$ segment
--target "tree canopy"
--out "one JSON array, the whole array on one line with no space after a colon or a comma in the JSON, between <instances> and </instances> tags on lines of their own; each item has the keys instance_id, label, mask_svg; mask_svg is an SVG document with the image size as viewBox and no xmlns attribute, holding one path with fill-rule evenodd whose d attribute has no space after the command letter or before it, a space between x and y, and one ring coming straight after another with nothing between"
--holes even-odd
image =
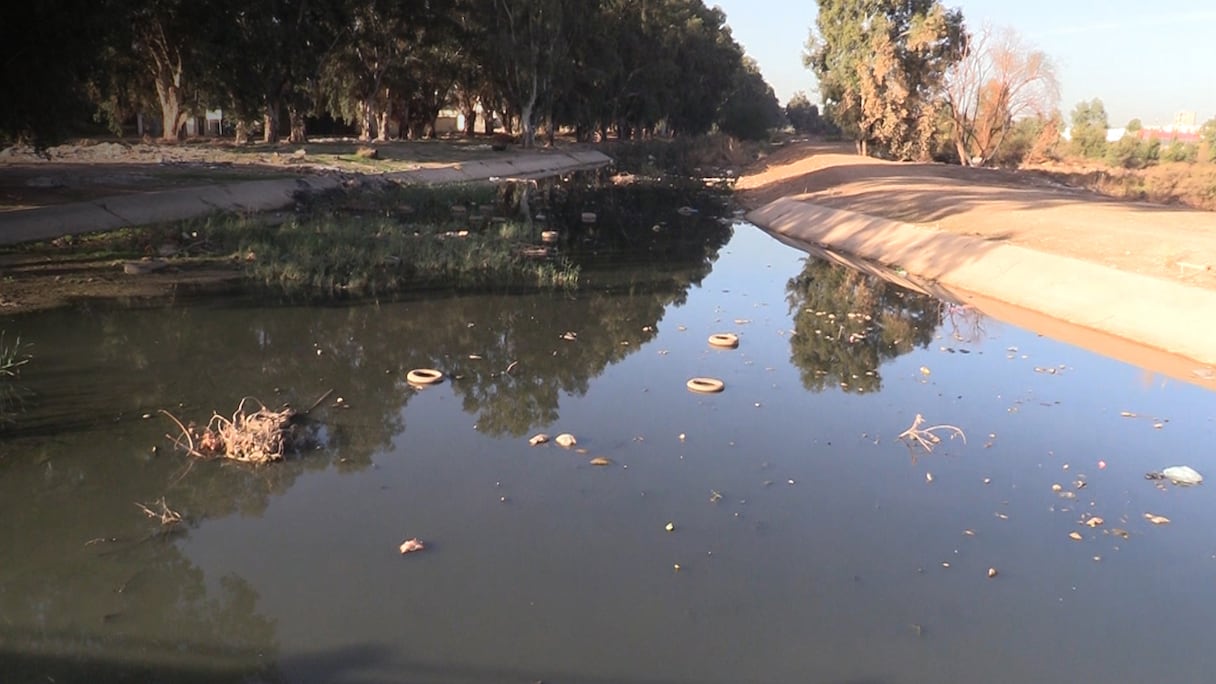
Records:
<instances>
[{"instance_id":1,"label":"tree canopy","mask_svg":"<svg viewBox=\"0 0 1216 684\"><path fill-rule=\"evenodd\" d=\"M937 0L820 0L816 24L808 40L803 63L816 74L829 117L857 142L859 154L873 151L899 159L926 158L942 104L940 96L948 68L962 57L966 41L961 10L948 10Z\"/></svg>"},{"instance_id":2,"label":"tree canopy","mask_svg":"<svg viewBox=\"0 0 1216 684\"><path fill-rule=\"evenodd\" d=\"M264 141L275 142L287 130L294 141L303 139L306 117L331 117L353 126L362 139L429 135L441 107L457 107L471 120L480 111L487 121L499 120L529 145L539 129L568 128L584 139L613 132L620 137L698 134L717 126L751 136L779 122L779 108L755 66L746 62L721 10L698 0L240 0L97 0L79 8L60 0L7 4L0 12L0 83L8 100L0 116L0 140L21 138L46 141L87 123L93 112L118 131L138 113L148 115L164 139L177 140L187 119L218 108L239 131L260 127Z\"/></svg>"}]
</instances>

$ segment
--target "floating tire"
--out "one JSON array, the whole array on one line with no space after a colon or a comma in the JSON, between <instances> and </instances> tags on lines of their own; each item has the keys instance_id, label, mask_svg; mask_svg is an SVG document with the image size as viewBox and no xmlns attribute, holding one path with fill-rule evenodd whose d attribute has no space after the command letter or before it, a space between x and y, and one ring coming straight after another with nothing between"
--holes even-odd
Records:
<instances>
[{"instance_id":1,"label":"floating tire","mask_svg":"<svg viewBox=\"0 0 1216 684\"><path fill-rule=\"evenodd\" d=\"M406 378L411 385L415 385L422 386L435 384L441 382L445 376L441 371L434 369L415 369L408 372Z\"/></svg>"},{"instance_id":2,"label":"floating tire","mask_svg":"<svg viewBox=\"0 0 1216 684\"><path fill-rule=\"evenodd\" d=\"M715 393L722 392L724 388L724 382L718 379L705 377L695 377L687 381L687 387L690 391L698 393Z\"/></svg>"},{"instance_id":3,"label":"floating tire","mask_svg":"<svg viewBox=\"0 0 1216 684\"><path fill-rule=\"evenodd\" d=\"M737 348L739 344L739 340L738 336L732 333L717 333L709 336L708 343L712 346L723 348Z\"/></svg>"}]
</instances>

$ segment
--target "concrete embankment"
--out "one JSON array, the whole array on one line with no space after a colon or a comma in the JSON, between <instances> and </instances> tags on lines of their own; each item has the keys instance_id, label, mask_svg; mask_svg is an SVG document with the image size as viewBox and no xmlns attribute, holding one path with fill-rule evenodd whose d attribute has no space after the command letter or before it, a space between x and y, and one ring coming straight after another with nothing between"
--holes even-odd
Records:
<instances>
[{"instance_id":1,"label":"concrete embankment","mask_svg":"<svg viewBox=\"0 0 1216 684\"><path fill-rule=\"evenodd\" d=\"M300 176L295 178L216 183L198 186L151 191L0 213L0 245L50 239L62 236L193 218L219 211L259 212L276 210L291 205L299 194L333 189L358 178L376 178L404 184L429 184L483 181L495 178L541 177L578 170L601 167L611 163L612 159L596 150L513 155L509 157L463 162L384 174L357 176L333 174Z\"/></svg>"},{"instance_id":2,"label":"concrete embankment","mask_svg":"<svg viewBox=\"0 0 1216 684\"><path fill-rule=\"evenodd\" d=\"M940 285L946 292L974 293L1071 323L1189 358L1204 364L1216 365L1216 291L1116 269L1104 265L1000 242L820 205L786 197L749 212L747 219L775 234L893 266Z\"/></svg>"}]
</instances>

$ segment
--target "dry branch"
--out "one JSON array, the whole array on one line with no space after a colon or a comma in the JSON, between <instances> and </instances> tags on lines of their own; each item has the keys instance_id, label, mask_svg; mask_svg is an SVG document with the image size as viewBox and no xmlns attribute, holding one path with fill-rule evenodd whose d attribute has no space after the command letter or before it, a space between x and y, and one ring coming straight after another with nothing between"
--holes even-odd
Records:
<instances>
[{"instance_id":1,"label":"dry branch","mask_svg":"<svg viewBox=\"0 0 1216 684\"><path fill-rule=\"evenodd\" d=\"M223 458L250 463L261 464L282 460L288 450L301 448L312 441L312 433L300 426L295 420L300 414L288 406L276 411L269 409L255 399L247 397L242 399L234 413L230 417L214 413L207 425L200 429L192 425L188 427L167 411L160 411L175 423L182 433L176 438L171 437L175 446L196 457L206 459Z\"/></svg>"},{"instance_id":2,"label":"dry branch","mask_svg":"<svg viewBox=\"0 0 1216 684\"><path fill-rule=\"evenodd\" d=\"M150 506L137 502L134 503L150 518L158 521L163 527L172 527L182 522L182 515L168 507L165 497L161 497L158 501L154 502L151 506L159 506L159 510L155 510Z\"/></svg>"},{"instance_id":3,"label":"dry branch","mask_svg":"<svg viewBox=\"0 0 1216 684\"><path fill-rule=\"evenodd\" d=\"M924 419L921 414L917 414L911 426L899 435L899 439L903 440L911 446L920 446L927 452L932 452L934 446L940 443L942 439L935 432L942 431L949 431L951 440L958 435L966 444L966 436L962 429L952 425L942 424L923 427Z\"/></svg>"}]
</instances>

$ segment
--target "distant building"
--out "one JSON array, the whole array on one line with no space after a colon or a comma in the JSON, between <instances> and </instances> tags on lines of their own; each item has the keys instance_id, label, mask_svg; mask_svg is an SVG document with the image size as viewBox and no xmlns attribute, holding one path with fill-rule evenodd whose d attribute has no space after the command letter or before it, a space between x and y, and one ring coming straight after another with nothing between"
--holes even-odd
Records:
<instances>
[{"instance_id":1,"label":"distant building","mask_svg":"<svg viewBox=\"0 0 1216 684\"><path fill-rule=\"evenodd\" d=\"M1196 112L1184 110L1177 113L1174 120L1172 128L1179 130L1190 128L1195 128L1197 125L1196 121L1197 117Z\"/></svg>"}]
</instances>

